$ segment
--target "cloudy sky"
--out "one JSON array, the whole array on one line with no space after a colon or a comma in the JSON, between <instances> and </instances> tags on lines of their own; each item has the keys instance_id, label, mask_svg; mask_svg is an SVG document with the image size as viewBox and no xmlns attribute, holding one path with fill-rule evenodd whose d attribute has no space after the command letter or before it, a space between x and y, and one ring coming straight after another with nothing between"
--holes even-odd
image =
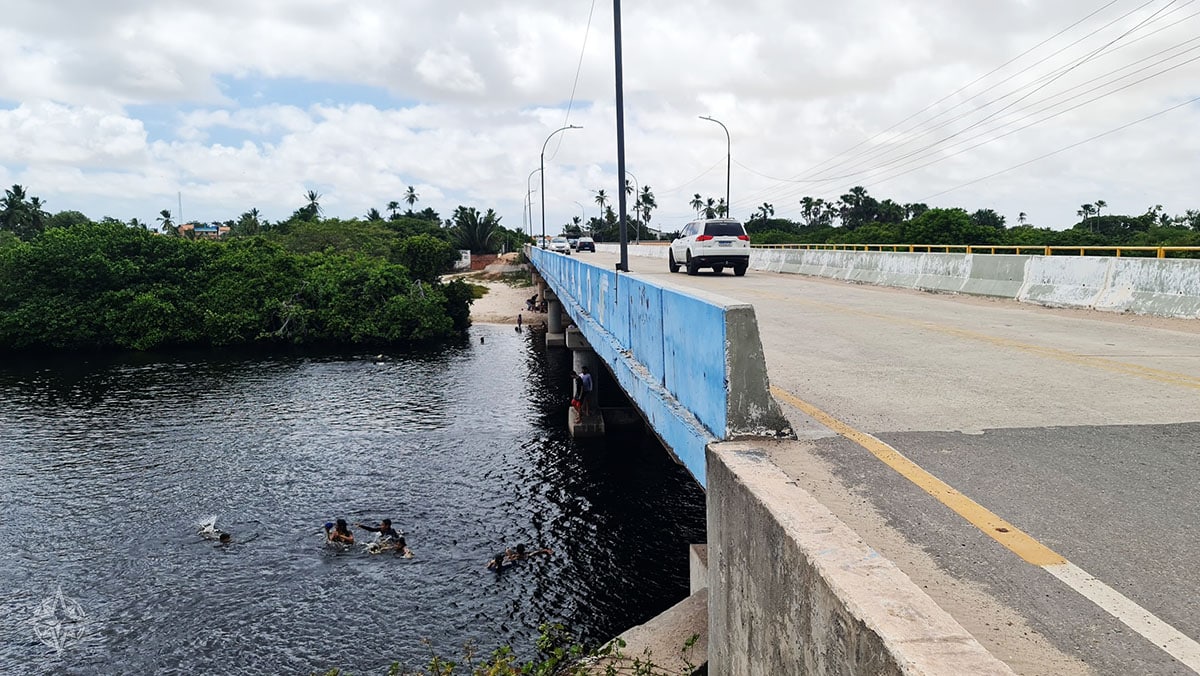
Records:
<instances>
[{"instance_id":1,"label":"cloudy sky","mask_svg":"<svg viewBox=\"0 0 1200 676\"><path fill-rule=\"evenodd\" d=\"M402 198L408 185L445 217L458 205L496 209L508 227L522 227L528 181L549 133L570 123L584 128L554 135L545 153L547 232L578 215L597 215L596 190L616 193L613 5L606 0L235 0L0 0L0 185L22 184L53 212L65 210L151 222L162 208L196 221L233 219L253 206L271 220L286 218L315 189L328 216L354 217ZM659 204L651 225L672 231L691 216L691 195L725 195L726 133L703 114L724 122L732 138L732 214L743 219L765 201L782 217L798 218L802 195L834 199L857 184L897 202L996 209L1014 225L1021 211L1037 226L1070 227L1081 204L1103 199L1114 213L1140 213L1157 203L1173 214L1200 207L1200 47L1200 3L1193 0L848 0L829 2L788 0L625 0L622 11L627 169L639 185L650 185ZM533 193L535 231L540 228L540 193Z\"/></svg>"}]
</instances>

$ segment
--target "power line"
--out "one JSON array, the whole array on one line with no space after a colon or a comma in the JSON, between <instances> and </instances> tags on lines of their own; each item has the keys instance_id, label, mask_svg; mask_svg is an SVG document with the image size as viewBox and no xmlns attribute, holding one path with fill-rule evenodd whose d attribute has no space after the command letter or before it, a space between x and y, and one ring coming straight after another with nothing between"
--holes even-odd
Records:
<instances>
[{"instance_id":1,"label":"power line","mask_svg":"<svg viewBox=\"0 0 1200 676\"><path fill-rule=\"evenodd\" d=\"M1112 90L1078 103L1040 119L985 140L979 143L943 156L915 167L910 168L882 178L872 179L873 184L878 185L938 163L1026 129L1046 121L1088 105L1097 101L1181 67L1200 60L1200 55L1192 58ZM1144 70L1187 53L1196 51L1200 46L1197 46L1144 68L1134 73ZM1049 110L1060 104L1056 104L1032 113L1035 114ZM968 142L986 134L979 134L974 137L966 139L959 144ZM1100 85L1088 91L1094 91L1104 85Z\"/></svg>"},{"instance_id":2,"label":"power line","mask_svg":"<svg viewBox=\"0 0 1200 676\"><path fill-rule=\"evenodd\" d=\"M804 172L788 183L803 183L808 186L786 188L778 193L774 187L760 190L751 196L751 202L764 195L771 199L787 201L815 184L825 184L857 177L884 169L918 154L924 153L985 123L1017 105L1085 63L1096 59L1113 45L1141 28L1164 18L1163 12L1175 4L1177 0L1172 1L1104 45L1075 60L1071 63L994 99L983 105L975 112L983 110L1032 87L1033 90L968 126L934 142L896 157L920 139L969 115L962 115L932 127L900 144L884 147L875 146L852 155L826 168L825 173L843 167L840 175L813 176L813 170ZM905 128L899 133L909 133L930 125L938 119L1044 63L1074 46L1154 3L1157 0L1149 0L1043 58L930 118ZM942 102L1031 53L1114 4L1110 2L1030 49L915 114L879 133L855 147L876 139ZM872 167L866 158L873 155L877 157ZM828 165L831 160L848 153L844 152L822 163Z\"/></svg>"},{"instance_id":3,"label":"power line","mask_svg":"<svg viewBox=\"0 0 1200 676\"><path fill-rule=\"evenodd\" d=\"M1075 148L1165 114L1200 101L1200 95L1154 113L1080 141L1007 168L922 198L922 200L928 200L983 181L990 179L1008 172Z\"/></svg>"},{"instance_id":4,"label":"power line","mask_svg":"<svg viewBox=\"0 0 1200 676\"><path fill-rule=\"evenodd\" d=\"M871 169L872 171L888 167L896 162L904 160L916 154L936 147L986 123L1047 87L1086 63L1090 62L1109 47L1139 29L1148 21L1178 0L1171 0L1168 4L1136 25L1105 44L1080 58L1042 81L1039 85L1016 99L967 126L937 140L925 147L890 160L881 166ZM1012 91L984 104L981 110L1021 91L1024 87ZM924 136L937 130L936 128L920 135ZM861 162L855 168L862 166ZM948 124L958 120L951 120Z\"/></svg>"},{"instance_id":5,"label":"power line","mask_svg":"<svg viewBox=\"0 0 1200 676\"><path fill-rule=\"evenodd\" d=\"M937 153L942 153L952 148L986 136L1036 115L1053 109L1065 103L1060 101L1032 112L1021 117L1004 122L969 137L947 147L939 148L942 142L958 136L985 121L970 126L951 136L902 156L849 176L861 176L885 170L896 165L907 166ZM968 148L949 154L910 170L905 170L883 179L871 179L878 184L949 158L999 139L1071 111L1196 61L1198 57L1165 68L1148 76L1096 96L1024 126L999 134ZM1035 105L1066 96L1077 90L1167 52L1173 51L1200 38L1191 39L1067 89L1039 100L1024 109L1029 110ZM1088 94L1194 51L1200 47L1193 47L1159 60L1133 72L1111 79L1080 93Z\"/></svg>"},{"instance_id":6,"label":"power line","mask_svg":"<svg viewBox=\"0 0 1200 676\"><path fill-rule=\"evenodd\" d=\"M920 115L931 110L940 104L950 99L1028 55L1111 6L1120 0L1113 0L1092 12L987 73L980 76L905 118L829 159L801 172L794 178L799 178L814 171L819 167L865 144L869 143ZM1055 56L1063 50L1059 50L1021 70L1004 80L941 112L920 124L926 124L964 105L970 101ZM1081 41L1112 24L1111 23L1086 36ZM849 159L860 156L860 152ZM1062 49L1067 49L1078 41ZM913 128L901 131L903 133ZM1148 0L1148 4L1155 0Z\"/></svg>"},{"instance_id":7,"label":"power line","mask_svg":"<svg viewBox=\"0 0 1200 676\"><path fill-rule=\"evenodd\" d=\"M563 126L567 126L570 122L570 118L582 68L582 65L586 51L586 47L591 25L593 20L596 0L592 0L587 23L585 30L573 84L567 107L564 116ZM553 160L562 144L562 137L559 137L551 154Z\"/></svg>"}]
</instances>

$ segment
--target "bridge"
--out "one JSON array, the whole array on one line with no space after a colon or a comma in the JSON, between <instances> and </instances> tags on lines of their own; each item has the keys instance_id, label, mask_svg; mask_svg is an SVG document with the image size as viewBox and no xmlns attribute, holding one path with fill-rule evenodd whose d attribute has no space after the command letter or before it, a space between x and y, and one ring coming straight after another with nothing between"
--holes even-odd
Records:
<instances>
[{"instance_id":1,"label":"bridge","mask_svg":"<svg viewBox=\"0 0 1200 676\"><path fill-rule=\"evenodd\" d=\"M575 326L574 346L601 359L669 449L706 486L709 507L707 597L711 673L1036 673L1171 674L1200 672L1200 572L1200 507L1193 490L1200 482L1200 321L1042 306L1007 299L1115 309L1144 309L1196 317L1200 263L1149 260L1114 270L1112 259L1075 263L1011 255L978 262L966 254L888 254L908 260L819 260L810 256L864 256L850 252L789 253L757 251L748 276L669 274L661 248L631 247L630 274L616 274L612 252L566 256L535 250L531 256L555 303ZM936 294L785 273L832 271L858 281L984 294L979 296Z\"/></svg>"}]
</instances>

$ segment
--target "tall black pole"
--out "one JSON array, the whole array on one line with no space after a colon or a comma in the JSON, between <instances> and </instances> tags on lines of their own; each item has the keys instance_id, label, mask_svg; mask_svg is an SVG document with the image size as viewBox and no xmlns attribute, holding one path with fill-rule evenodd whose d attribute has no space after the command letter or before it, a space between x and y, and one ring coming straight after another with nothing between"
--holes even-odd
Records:
<instances>
[{"instance_id":1,"label":"tall black pole","mask_svg":"<svg viewBox=\"0 0 1200 676\"><path fill-rule=\"evenodd\" d=\"M615 81L616 85L616 115L618 191L620 246L620 260L618 270L628 272L628 250L626 216L625 175L623 96L623 83L621 29L620 0L614 0Z\"/></svg>"},{"instance_id":2,"label":"tall black pole","mask_svg":"<svg viewBox=\"0 0 1200 676\"><path fill-rule=\"evenodd\" d=\"M545 230L545 184L544 159L545 149L550 139L555 135L560 132L571 129L579 129L583 127L573 125L569 125L556 130L549 135L544 142L540 157L540 166L539 170L541 174L540 178L541 182L541 219L542 223L541 244L542 249L546 247Z\"/></svg>"},{"instance_id":3,"label":"tall black pole","mask_svg":"<svg viewBox=\"0 0 1200 676\"><path fill-rule=\"evenodd\" d=\"M732 217L731 213L730 190L731 158L731 142L729 132L726 126L718 120L708 116L700 116L700 119L711 121L720 125L726 133L727 139L727 172L726 209L725 217Z\"/></svg>"}]
</instances>

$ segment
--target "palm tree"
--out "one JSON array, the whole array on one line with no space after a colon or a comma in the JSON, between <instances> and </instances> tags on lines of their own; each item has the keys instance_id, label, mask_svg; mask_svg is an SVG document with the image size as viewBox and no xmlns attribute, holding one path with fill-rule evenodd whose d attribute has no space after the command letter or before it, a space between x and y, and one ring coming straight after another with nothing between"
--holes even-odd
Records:
<instances>
[{"instance_id":1,"label":"palm tree","mask_svg":"<svg viewBox=\"0 0 1200 676\"><path fill-rule=\"evenodd\" d=\"M451 225L456 243L460 249L468 249L475 253L491 253L495 251L494 241L499 235L500 219L491 208L481 216L476 208L459 206L456 210L451 220Z\"/></svg>"},{"instance_id":2,"label":"palm tree","mask_svg":"<svg viewBox=\"0 0 1200 676\"><path fill-rule=\"evenodd\" d=\"M710 197L704 202L704 210L705 218L716 218L716 201Z\"/></svg>"},{"instance_id":3,"label":"palm tree","mask_svg":"<svg viewBox=\"0 0 1200 676\"><path fill-rule=\"evenodd\" d=\"M717 215L721 217L727 217L729 208L725 202L725 198L721 196L718 200L716 211Z\"/></svg>"},{"instance_id":4,"label":"palm tree","mask_svg":"<svg viewBox=\"0 0 1200 676\"><path fill-rule=\"evenodd\" d=\"M20 185L14 184L11 189L5 190L5 196L0 199L0 227L20 236L29 222L29 206L26 201L27 197L25 189Z\"/></svg>"},{"instance_id":5,"label":"palm tree","mask_svg":"<svg viewBox=\"0 0 1200 676\"><path fill-rule=\"evenodd\" d=\"M230 226L232 233L241 236L250 236L259 234L263 226L259 210L255 207L240 215L238 221Z\"/></svg>"},{"instance_id":6,"label":"palm tree","mask_svg":"<svg viewBox=\"0 0 1200 676\"><path fill-rule=\"evenodd\" d=\"M698 216L703 207L704 203L699 193L696 193L690 203L690 205Z\"/></svg>"},{"instance_id":7,"label":"palm tree","mask_svg":"<svg viewBox=\"0 0 1200 676\"><path fill-rule=\"evenodd\" d=\"M651 219L651 210L657 207L656 200L649 185L642 187L638 200L642 210L642 220L647 226Z\"/></svg>"},{"instance_id":8,"label":"palm tree","mask_svg":"<svg viewBox=\"0 0 1200 676\"><path fill-rule=\"evenodd\" d=\"M305 197L308 202L306 206L309 213L315 217L320 215L323 211L319 203L321 196L320 194L313 190L307 190Z\"/></svg>"},{"instance_id":9,"label":"palm tree","mask_svg":"<svg viewBox=\"0 0 1200 676\"><path fill-rule=\"evenodd\" d=\"M381 214L376 208L371 207L365 216L365 219L370 222L375 222L384 220Z\"/></svg>"},{"instance_id":10,"label":"palm tree","mask_svg":"<svg viewBox=\"0 0 1200 676\"><path fill-rule=\"evenodd\" d=\"M394 200L388 203L386 208L390 212L390 216L393 220L397 217L397 213L399 209L399 202Z\"/></svg>"},{"instance_id":11,"label":"palm tree","mask_svg":"<svg viewBox=\"0 0 1200 676\"><path fill-rule=\"evenodd\" d=\"M42 221L47 215L44 209L45 203L37 196L32 196L29 201L29 209L32 220L32 224L40 231L43 225Z\"/></svg>"},{"instance_id":12,"label":"palm tree","mask_svg":"<svg viewBox=\"0 0 1200 676\"><path fill-rule=\"evenodd\" d=\"M1026 212L1020 212L1018 216L1018 221L1019 225L1024 226L1027 222L1028 218Z\"/></svg>"},{"instance_id":13,"label":"palm tree","mask_svg":"<svg viewBox=\"0 0 1200 676\"><path fill-rule=\"evenodd\" d=\"M156 219L161 225L161 232L166 233L177 235L179 234L173 222L171 212L164 208Z\"/></svg>"},{"instance_id":14,"label":"palm tree","mask_svg":"<svg viewBox=\"0 0 1200 676\"><path fill-rule=\"evenodd\" d=\"M407 188L405 195L403 199L409 206L410 210L417 201L419 201L419 196L415 190L414 186L409 185Z\"/></svg>"},{"instance_id":15,"label":"palm tree","mask_svg":"<svg viewBox=\"0 0 1200 676\"><path fill-rule=\"evenodd\" d=\"M1108 206L1105 200L1096 200L1094 207L1095 215L1099 216L1101 208L1102 209Z\"/></svg>"},{"instance_id":16,"label":"palm tree","mask_svg":"<svg viewBox=\"0 0 1200 676\"><path fill-rule=\"evenodd\" d=\"M600 207L602 212L609 202L609 198L604 189L599 189L596 193L594 200L596 204Z\"/></svg>"},{"instance_id":17,"label":"palm tree","mask_svg":"<svg viewBox=\"0 0 1200 676\"><path fill-rule=\"evenodd\" d=\"M765 202L753 213L752 218L761 218L764 222L775 213L774 206Z\"/></svg>"},{"instance_id":18,"label":"palm tree","mask_svg":"<svg viewBox=\"0 0 1200 676\"><path fill-rule=\"evenodd\" d=\"M1085 220L1092 215L1095 210L1095 208L1091 203L1081 205L1081 208L1077 211L1077 215L1085 219Z\"/></svg>"}]
</instances>

